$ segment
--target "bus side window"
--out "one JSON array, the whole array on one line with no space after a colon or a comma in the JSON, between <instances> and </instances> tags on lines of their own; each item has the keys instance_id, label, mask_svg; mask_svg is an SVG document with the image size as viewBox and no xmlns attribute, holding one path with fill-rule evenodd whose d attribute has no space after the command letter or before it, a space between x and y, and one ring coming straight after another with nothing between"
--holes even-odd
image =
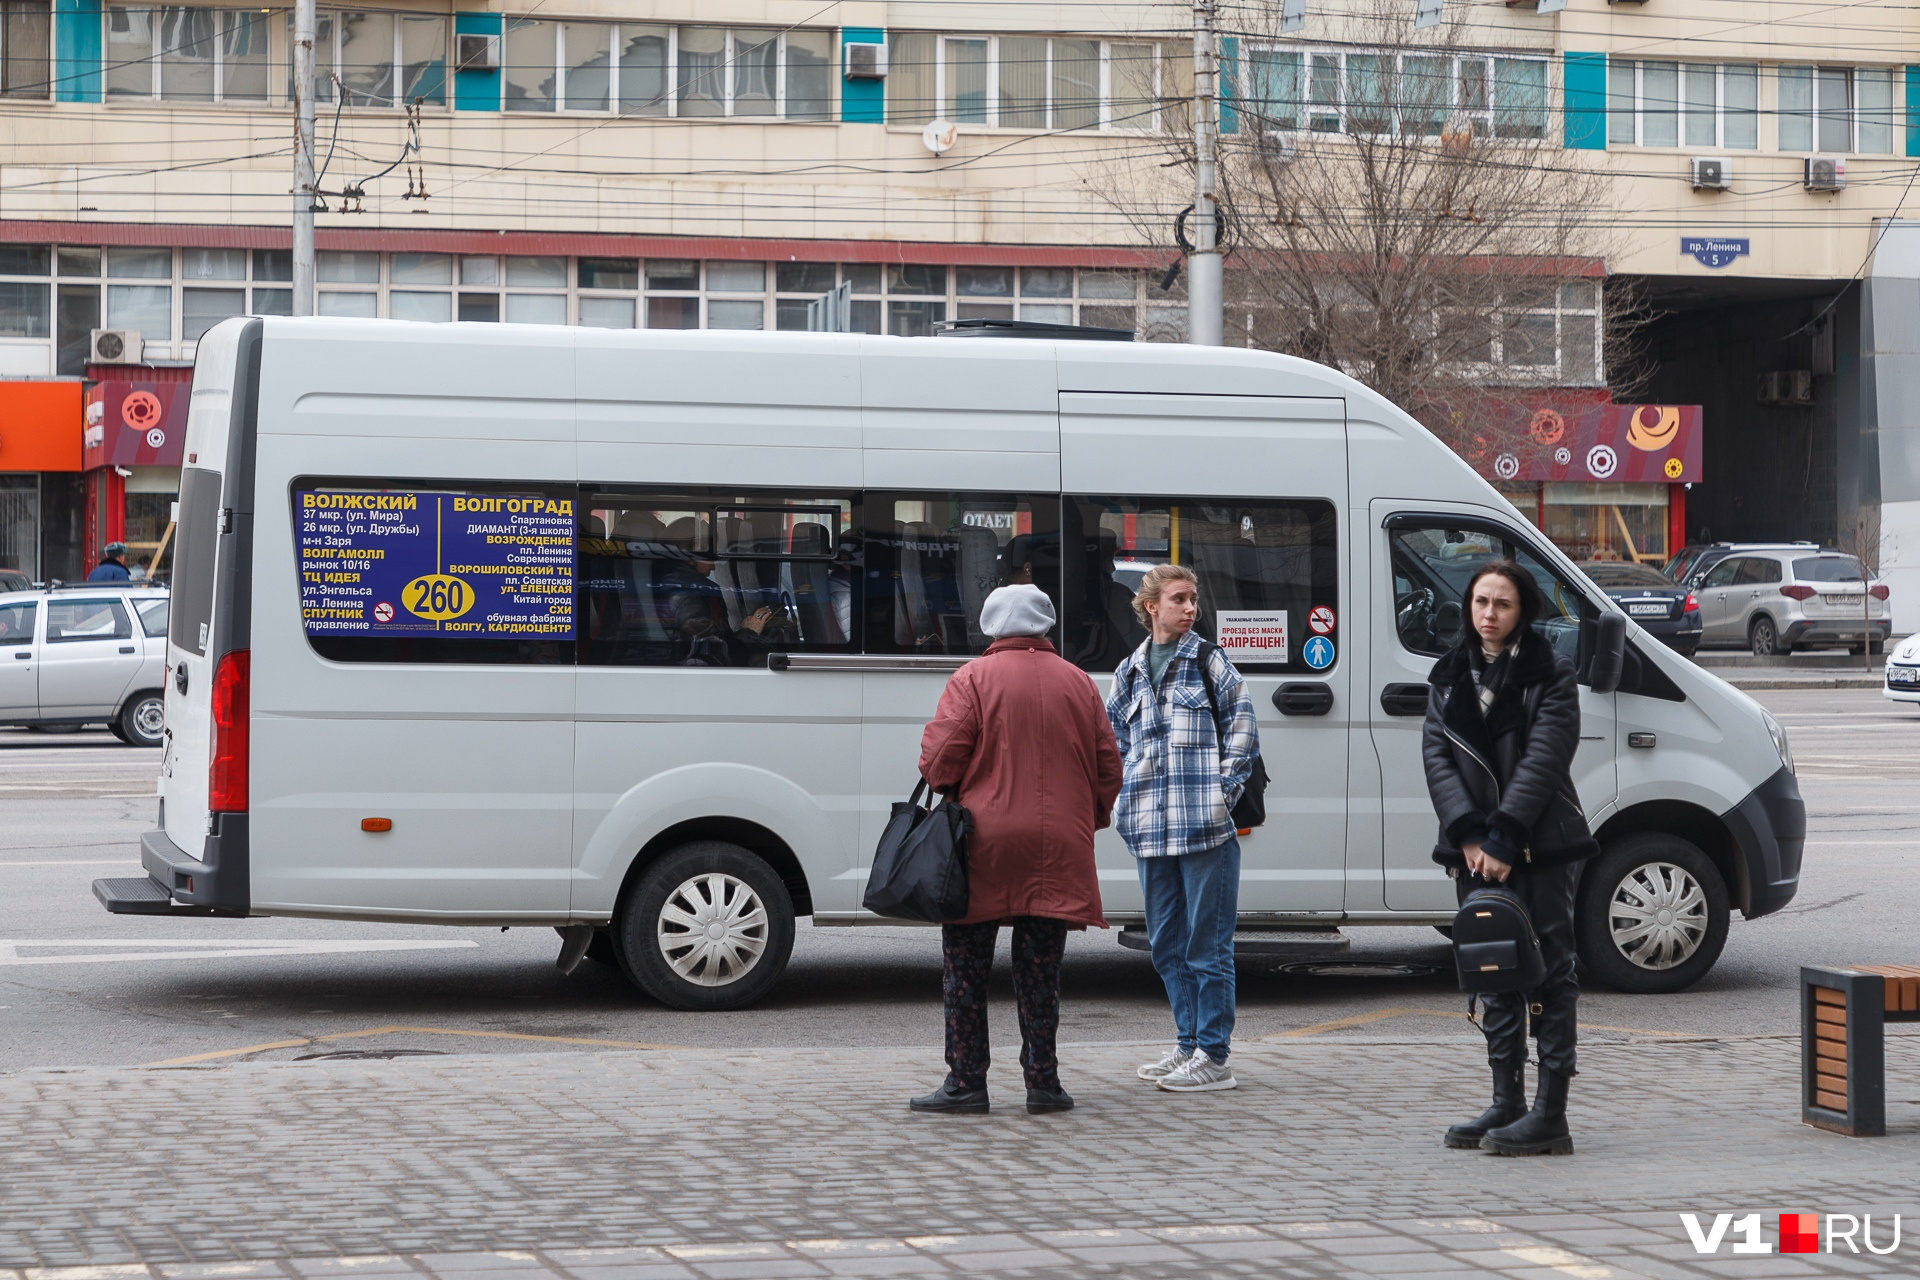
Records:
<instances>
[{"instance_id":1,"label":"bus side window","mask_svg":"<svg viewBox=\"0 0 1920 1280\"><path fill-rule=\"evenodd\" d=\"M583 665L761 667L777 652L851 652L859 563L853 495L611 487L584 491L580 508L580 611L585 627L579 658Z\"/></svg>"},{"instance_id":2,"label":"bus side window","mask_svg":"<svg viewBox=\"0 0 1920 1280\"><path fill-rule=\"evenodd\" d=\"M988 594L1001 585L1026 582L1040 587L1059 609L1061 563L1057 497L997 494L871 492L866 494L864 652L875 654L967 655L983 653L992 640L979 629L980 612Z\"/></svg>"},{"instance_id":3,"label":"bus side window","mask_svg":"<svg viewBox=\"0 0 1920 1280\"><path fill-rule=\"evenodd\" d=\"M1193 569L1199 581L1199 633L1218 641L1223 614L1235 627L1229 642L1249 646L1229 653L1239 668L1254 672L1313 674L1330 663L1338 645L1339 580L1336 514L1332 503L1321 499L1240 499L1168 497L1072 496L1063 503L1064 591L1067 600L1065 656L1086 670L1112 672L1147 638L1132 604L1144 574L1157 563L1180 563ZM1318 667L1309 664L1304 646L1314 635L1324 636L1330 648ZM1251 647L1253 635L1264 648Z\"/></svg>"}]
</instances>

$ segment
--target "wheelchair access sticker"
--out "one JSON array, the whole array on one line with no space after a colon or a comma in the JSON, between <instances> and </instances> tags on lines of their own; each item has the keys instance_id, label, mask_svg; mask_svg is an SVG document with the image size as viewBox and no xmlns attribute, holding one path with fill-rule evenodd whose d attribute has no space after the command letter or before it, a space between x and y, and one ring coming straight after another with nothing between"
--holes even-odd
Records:
<instances>
[{"instance_id":1,"label":"wheelchair access sticker","mask_svg":"<svg viewBox=\"0 0 1920 1280\"><path fill-rule=\"evenodd\" d=\"M1314 670L1323 670L1332 665L1335 660L1336 654L1335 644L1324 635L1314 635L1302 646L1302 656L1309 667Z\"/></svg>"}]
</instances>

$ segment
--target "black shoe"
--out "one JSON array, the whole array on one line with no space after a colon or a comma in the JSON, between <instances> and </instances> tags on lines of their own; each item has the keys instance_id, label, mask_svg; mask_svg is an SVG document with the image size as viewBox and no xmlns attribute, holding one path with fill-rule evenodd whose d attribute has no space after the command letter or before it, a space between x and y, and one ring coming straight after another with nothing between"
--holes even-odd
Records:
<instances>
[{"instance_id":1,"label":"black shoe","mask_svg":"<svg viewBox=\"0 0 1920 1280\"><path fill-rule=\"evenodd\" d=\"M929 1094L911 1099L909 1104L911 1111L922 1112L956 1114L986 1114L989 1110L989 1097L986 1088L965 1088L948 1079L940 1088Z\"/></svg>"},{"instance_id":2,"label":"black shoe","mask_svg":"<svg viewBox=\"0 0 1920 1280\"><path fill-rule=\"evenodd\" d=\"M1027 1093L1027 1110L1029 1114L1042 1114L1067 1111L1074 1108L1075 1100L1062 1088L1057 1085L1051 1088L1028 1088Z\"/></svg>"},{"instance_id":3,"label":"black shoe","mask_svg":"<svg viewBox=\"0 0 1920 1280\"><path fill-rule=\"evenodd\" d=\"M1524 1068L1493 1065L1493 1094L1491 1106L1476 1119L1449 1127L1444 1137L1444 1146L1453 1149L1479 1149L1486 1132L1512 1123L1525 1114Z\"/></svg>"},{"instance_id":4,"label":"black shoe","mask_svg":"<svg viewBox=\"0 0 1920 1280\"><path fill-rule=\"evenodd\" d=\"M1542 1068L1533 1108L1513 1123L1487 1132L1481 1143L1483 1149L1505 1156L1560 1155L1573 1154L1574 1148L1565 1115L1569 1078Z\"/></svg>"}]
</instances>

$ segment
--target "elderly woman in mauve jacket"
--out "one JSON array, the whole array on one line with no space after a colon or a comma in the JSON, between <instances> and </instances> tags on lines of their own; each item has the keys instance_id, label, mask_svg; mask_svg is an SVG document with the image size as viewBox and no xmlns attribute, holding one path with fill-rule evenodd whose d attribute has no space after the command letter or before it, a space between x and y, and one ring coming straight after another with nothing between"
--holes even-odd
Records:
<instances>
[{"instance_id":1,"label":"elderly woman in mauve jacket","mask_svg":"<svg viewBox=\"0 0 1920 1280\"><path fill-rule=\"evenodd\" d=\"M1570 1080L1576 1072L1576 972L1573 913L1576 863L1598 852L1572 781L1571 766L1580 735L1579 693L1574 666L1533 629L1544 602L1534 577L1511 560L1481 564L1467 588L1468 621L1462 640L1432 668L1423 746L1425 772L1441 830L1433 856L1456 878L1460 900L1481 883L1503 884L1524 902L1540 942L1547 975L1539 990L1485 995L1483 1024L1492 1074L1492 1104L1479 1118L1451 1127L1444 1136L1447 1147L1485 1149L1504 1155L1571 1154L1573 1146L1565 1115ZM1539 1050L1539 1082L1531 1110L1525 1104L1524 1072L1529 1014Z\"/></svg>"},{"instance_id":2,"label":"elderly woman in mauve jacket","mask_svg":"<svg viewBox=\"0 0 1920 1280\"><path fill-rule=\"evenodd\" d=\"M1107 824L1121 784L1121 759L1100 697L1090 677L1060 656L1046 637L1055 624L1054 606L1039 586L1015 583L990 593L981 612L980 629L994 640L985 653L953 674L923 735L921 773L936 790L954 792L975 818L968 844L969 907L965 917L942 926L946 1058L950 1072L940 1089L910 1101L914 1111L977 1114L988 1111L987 984L1000 925L1012 925L1013 981L1023 1045L1021 1055L1028 1113L1065 1112L1075 1103L1061 1086L1056 1052L1061 964L1068 930L1104 926L1094 858L1094 832Z\"/></svg>"}]
</instances>

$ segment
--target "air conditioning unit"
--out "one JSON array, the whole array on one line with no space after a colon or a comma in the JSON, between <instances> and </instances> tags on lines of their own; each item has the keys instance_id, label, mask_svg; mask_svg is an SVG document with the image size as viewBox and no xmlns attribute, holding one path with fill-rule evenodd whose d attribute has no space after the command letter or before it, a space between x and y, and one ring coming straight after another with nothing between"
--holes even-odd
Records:
<instances>
[{"instance_id":1,"label":"air conditioning unit","mask_svg":"<svg viewBox=\"0 0 1920 1280\"><path fill-rule=\"evenodd\" d=\"M1730 186L1730 169L1727 159L1719 157L1695 157L1690 162L1691 185L1693 190L1727 190Z\"/></svg>"},{"instance_id":2,"label":"air conditioning unit","mask_svg":"<svg viewBox=\"0 0 1920 1280\"><path fill-rule=\"evenodd\" d=\"M108 330L103 329L90 331L89 363L108 364L136 364L142 361L143 345L140 330Z\"/></svg>"},{"instance_id":3,"label":"air conditioning unit","mask_svg":"<svg viewBox=\"0 0 1920 1280\"><path fill-rule=\"evenodd\" d=\"M1816 155L1806 157L1803 183L1808 191L1839 191L1846 187L1845 159L1841 157Z\"/></svg>"},{"instance_id":4,"label":"air conditioning unit","mask_svg":"<svg viewBox=\"0 0 1920 1280\"><path fill-rule=\"evenodd\" d=\"M844 45L844 77L849 80L884 80L888 71L888 52L886 44L867 42L849 42Z\"/></svg>"},{"instance_id":5,"label":"air conditioning unit","mask_svg":"<svg viewBox=\"0 0 1920 1280\"><path fill-rule=\"evenodd\" d=\"M461 33L456 36L456 49L455 70L460 71L491 72L498 71L500 64L500 35Z\"/></svg>"},{"instance_id":6,"label":"air conditioning unit","mask_svg":"<svg viewBox=\"0 0 1920 1280\"><path fill-rule=\"evenodd\" d=\"M1809 406L1814 403L1813 372L1807 369L1769 371L1758 376L1757 399L1759 403L1768 405Z\"/></svg>"}]
</instances>

